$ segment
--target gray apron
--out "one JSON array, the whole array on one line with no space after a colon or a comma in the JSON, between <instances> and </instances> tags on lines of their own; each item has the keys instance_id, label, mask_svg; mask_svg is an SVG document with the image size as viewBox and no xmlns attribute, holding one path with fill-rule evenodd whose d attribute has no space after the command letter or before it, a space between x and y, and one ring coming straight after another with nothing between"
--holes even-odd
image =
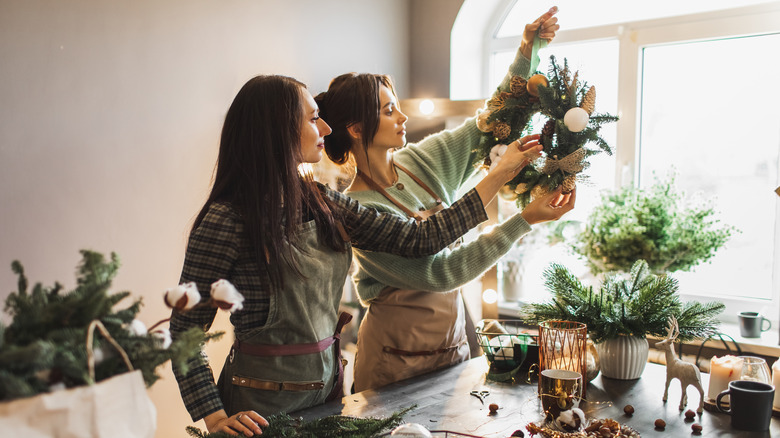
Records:
<instances>
[{"instance_id":1,"label":"gray apron","mask_svg":"<svg viewBox=\"0 0 780 438\"><path fill-rule=\"evenodd\" d=\"M300 270L307 278L301 279L289 265L285 264L282 273L285 280L285 289L271 292L268 318L264 326L236 334L236 340L227 358L218 382L221 398L228 416L244 410L254 410L264 416L306 408L341 396L341 364L338 337L341 327L352 317L339 318L338 310L352 257L351 250L341 253L319 243L315 221L310 221L301 225L299 232L300 250L293 249L293 255Z\"/></svg>"}]
</instances>

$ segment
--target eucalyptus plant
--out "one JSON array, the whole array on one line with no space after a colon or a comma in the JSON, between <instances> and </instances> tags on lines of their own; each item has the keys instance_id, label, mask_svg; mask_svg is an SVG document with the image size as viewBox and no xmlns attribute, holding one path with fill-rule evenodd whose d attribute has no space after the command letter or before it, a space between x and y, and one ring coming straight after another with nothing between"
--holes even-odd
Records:
<instances>
[{"instance_id":1,"label":"eucalyptus plant","mask_svg":"<svg viewBox=\"0 0 780 438\"><path fill-rule=\"evenodd\" d=\"M646 188L637 188L630 186L602 193L601 203L593 209L571 249L576 253L585 257L592 274L614 271L628 271L637 260L645 260L652 271L658 273L681 271L688 271L701 263L709 261L736 231L734 227L720 223L710 200L695 202L676 189L675 177L673 173L664 180L656 179L654 184Z\"/></svg>"},{"instance_id":2,"label":"eucalyptus plant","mask_svg":"<svg viewBox=\"0 0 780 438\"><path fill-rule=\"evenodd\" d=\"M720 302L682 302L678 296L678 281L669 275L654 275L645 261L639 259L631 268L629 275L614 273L606 277L599 290L594 293L593 286L586 286L564 266L553 263L544 271L545 285L553 298L547 302L527 304L519 310L523 319L534 324L549 320L565 320L586 323L591 340L596 343L623 335L640 337L651 336L666 337L669 317L674 316L679 324L679 341L686 341L696 338L704 338L717 332L719 322L717 316L726 307Z\"/></svg>"}]
</instances>

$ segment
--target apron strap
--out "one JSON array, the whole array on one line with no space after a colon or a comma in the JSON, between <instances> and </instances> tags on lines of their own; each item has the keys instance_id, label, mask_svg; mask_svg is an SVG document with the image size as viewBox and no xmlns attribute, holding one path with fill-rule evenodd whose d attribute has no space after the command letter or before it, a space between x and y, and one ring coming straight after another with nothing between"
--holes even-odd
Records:
<instances>
[{"instance_id":1,"label":"apron strap","mask_svg":"<svg viewBox=\"0 0 780 438\"><path fill-rule=\"evenodd\" d=\"M419 222L425 219L425 218L408 208L399 201L391 196L388 192L366 174L358 169L357 174L366 184L374 190L380 193L403 211L408 216L413 218ZM438 207L441 208L442 204L441 198L428 186L421 180L407 169L396 163L394 164L397 168L404 172L414 181L428 193L433 197Z\"/></svg>"},{"instance_id":2,"label":"apron strap","mask_svg":"<svg viewBox=\"0 0 780 438\"><path fill-rule=\"evenodd\" d=\"M336 400L343 397L344 363L342 359L340 345L340 333L344 326L352 320L352 314L345 312L341 312L334 336L335 340L334 347L334 357L336 362L336 366L338 370L337 377L337 382L326 399L326 401Z\"/></svg>"}]
</instances>

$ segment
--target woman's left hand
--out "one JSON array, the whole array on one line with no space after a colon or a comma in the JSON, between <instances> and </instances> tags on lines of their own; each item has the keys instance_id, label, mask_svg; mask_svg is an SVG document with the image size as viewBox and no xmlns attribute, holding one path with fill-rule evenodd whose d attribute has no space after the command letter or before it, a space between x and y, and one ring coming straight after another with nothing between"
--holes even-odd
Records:
<instances>
[{"instance_id":1,"label":"woman's left hand","mask_svg":"<svg viewBox=\"0 0 780 438\"><path fill-rule=\"evenodd\" d=\"M560 27L557 23L558 19L554 16L558 11L557 6L553 6L548 11L533 22L526 25L523 32L523 36L520 48L524 56L530 58L532 54L532 48L534 39L538 32L539 38L546 40L549 44L554 38L557 31Z\"/></svg>"}]
</instances>

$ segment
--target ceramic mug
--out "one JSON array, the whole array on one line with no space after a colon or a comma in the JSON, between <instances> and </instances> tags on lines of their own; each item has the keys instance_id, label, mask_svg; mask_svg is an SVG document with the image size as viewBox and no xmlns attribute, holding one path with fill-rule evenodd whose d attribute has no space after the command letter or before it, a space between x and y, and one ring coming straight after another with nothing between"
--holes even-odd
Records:
<instances>
[{"instance_id":1,"label":"ceramic mug","mask_svg":"<svg viewBox=\"0 0 780 438\"><path fill-rule=\"evenodd\" d=\"M738 316L739 317L740 333L743 338L759 338L762 332L771 329L771 321L763 317L760 313L747 311L743 312L740 312ZM765 323L767 324L765 328Z\"/></svg>"},{"instance_id":2,"label":"ceramic mug","mask_svg":"<svg viewBox=\"0 0 780 438\"><path fill-rule=\"evenodd\" d=\"M558 418L562 411L566 411L578 406L582 397L583 381L582 374L571 370L552 369L547 369L540 372L540 388L539 393L541 400L544 413L548 419L554 419Z\"/></svg>"},{"instance_id":3,"label":"ceramic mug","mask_svg":"<svg viewBox=\"0 0 780 438\"><path fill-rule=\"evenodd\" d=\"M772 413L772 408L775 389L772 385L760 382L743 380L730 381L727 390L721 392L716 399L716 405L719 411L730 414L732 428L750 431L764 431L769 429ZM729 395L729 409L724 408L722 398Z\"/></svg>"}]
</instances>

